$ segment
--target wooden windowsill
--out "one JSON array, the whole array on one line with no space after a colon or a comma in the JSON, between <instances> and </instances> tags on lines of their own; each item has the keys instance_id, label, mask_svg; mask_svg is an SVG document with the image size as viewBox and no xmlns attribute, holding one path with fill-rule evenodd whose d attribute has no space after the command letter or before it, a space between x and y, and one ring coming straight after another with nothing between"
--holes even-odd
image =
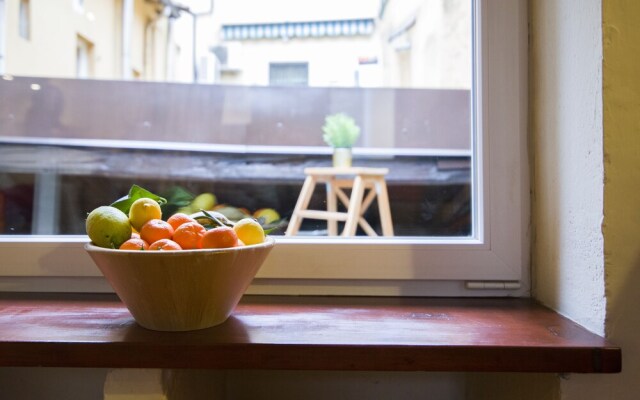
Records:
<instances>
[{"instance_id":1,"label":"wooden windowsill","mask_svg":"<svg viewBox=\"0 0 640 400\"><path fill-rule=\"evenodd\" d=\"M178 333L156 332L139 327L120 301L112 295L32 296L3 294L0 298L0 366L146 368L341 370L565 372L602 373L620 372L621 367L621 350L560 315L527 299L468 299L246 296L226 323L215 327L197 331Z\"/></svg>"}]
</instances>

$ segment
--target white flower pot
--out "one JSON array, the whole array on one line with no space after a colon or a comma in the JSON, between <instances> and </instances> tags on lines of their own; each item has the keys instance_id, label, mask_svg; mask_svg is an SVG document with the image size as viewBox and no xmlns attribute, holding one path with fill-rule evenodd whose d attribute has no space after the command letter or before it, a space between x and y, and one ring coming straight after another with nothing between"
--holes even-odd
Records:
<instances>
[{"instance_id":1,"label":"white flower pot","mask_svg":"<svg viewBox=\"0 0 640 400\"><path fill-rule=\"evenodd\" d=\"M346 168L352 166L352 148L334 148L333 155L333 166L337 168Z\"/></svg>"}]
</instances>

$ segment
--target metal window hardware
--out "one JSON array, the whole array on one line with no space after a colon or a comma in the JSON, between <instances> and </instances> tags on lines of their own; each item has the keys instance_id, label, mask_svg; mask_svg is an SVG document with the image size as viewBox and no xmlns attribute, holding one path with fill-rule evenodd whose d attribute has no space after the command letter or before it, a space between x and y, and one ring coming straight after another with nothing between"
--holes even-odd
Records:
<instances>
[{"instance_id":1,"label":"metal window hardware","mask_svg":"<svg viewBox=\"0 0 640 400\"><path fill-rule=\"evenodd\" d=\"M521 283L518 281L467 281L465 284L466 289L473 290L512 290L521 288Z\"/></svg>"}]
</instances>

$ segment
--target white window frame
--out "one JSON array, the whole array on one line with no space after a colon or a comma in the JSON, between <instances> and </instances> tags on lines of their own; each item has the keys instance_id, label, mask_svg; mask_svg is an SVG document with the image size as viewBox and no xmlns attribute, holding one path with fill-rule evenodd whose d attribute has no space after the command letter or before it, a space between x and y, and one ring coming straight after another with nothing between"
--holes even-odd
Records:
<instances>
[{"instance_id":1,"label":"white window frame","mask_svg":"<svg viewBox=\"0 0 640 400\"><path fill-rule=\"evenodd\" d=\"M474 185L474 234L468 238L337 238L310 239L278 237L276 245L254 281L249 293L407 295L527 295L529 286L529 178L527 140L527 3L523 0L476 0L475 23L477 31L474 47L478 53L474 76L479 107L474 107L476 129L482 138L478 143L472 173L478 184ZM0 236L0 290L28 291L111 291L83 248L87 236ZM520 288L515 290L474 292L466 290L465 281L520 282Z\"/></svg>"}]
</instances>

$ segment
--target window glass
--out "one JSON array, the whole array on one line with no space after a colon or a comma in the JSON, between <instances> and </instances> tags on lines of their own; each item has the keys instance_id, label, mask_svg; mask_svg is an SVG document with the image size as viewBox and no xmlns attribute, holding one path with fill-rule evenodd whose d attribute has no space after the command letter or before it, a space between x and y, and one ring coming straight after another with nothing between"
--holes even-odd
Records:
<instances>
[{"instance_id":1,"label":"window glass","mask_svg":"<svg viewBox=\"0 0 640 400\"><path fill-rule=\"evenodd\" d=\"M30 24L30 0L20 0L19 7L19 18L18 22L19 36L24 39L29 40L30 38L30 29L31 31Z\"/></svg>"},{"instance_id":2,"label":"window glass","mask_svg":"<svg viewBox=\"0 0 640 400\"><path fill-rule=\"evenodd\" d=\"M269 68L269 86L308 86L308 63L270 63Z\"/></svg>"},{"instance_id":3,"label":"window glass","mask_svg":"<svg viewBox=\"0 0 640 400\"><path fill-rule=\"evenodd\" d=\"M360 133L352 147L353 167L389 169L385 178L394 237L470 237L476 232L472 172L474 145L472 94L472 0L363 0L357 1L231 0L153 1L51 0L32 4L28 1L9 2L0 25L21 28L3 30L5 47L0 82L0 234L84 234L84 219L90 210L121 197L135 183L171 200L167 213L183 210L180 195L214 194L216 204L206 206L236 216L272 209L279 217L275 235L285 235L309 168L332 167L333 149L323 138L328 116L343 114L352 119ZM362 217L376 234L382 235L381 203L365 194L366 209ZM296 236L324 237L330 233L327 220L304 218ZM310 199L309 209L328 210L326 185L319 184ZM23 37L24 13L34 34L29 42L18 40ZM369 230L359 223L356 236L368 236ZM346 210L338 198L337 211Z\"/></svg>"},{"instance_id":4,"label":"window glass","mask_svg":"<svg viewBox=\"0 0 640 400\"><path fill-rule=\"evenodd\" d=\"M80 36L77 37L76 56L76 78L88 78L93 76L93 61L94 63L93 47L92 43Z\"/></svg>"}]
</instances>

